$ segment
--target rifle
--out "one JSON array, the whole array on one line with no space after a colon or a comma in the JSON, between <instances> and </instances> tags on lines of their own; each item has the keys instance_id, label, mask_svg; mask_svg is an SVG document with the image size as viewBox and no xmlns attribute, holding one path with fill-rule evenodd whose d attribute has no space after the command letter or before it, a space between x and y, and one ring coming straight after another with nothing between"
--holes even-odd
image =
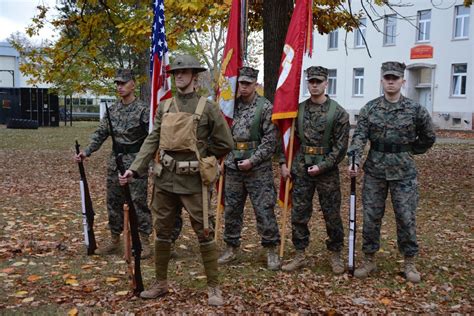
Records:
<instances>
[{"instance_id":1,"label":"rifle","mask_svg":"<svg viewBox=\"0 0 474 316\"><path fill-rule=\"evenodd\" d=\"M133 277L135 286L133 290L135 295L139 295L144 290L143 281L142 279L140 262L142 249L138 229L138 217L133 202L128 184L121 187L125 196L125 204L127 204L129 209L129 215L130 231L132 242L132 254L134 258L134 270ZM123 154L118 152L118 145L115 139L112 122L110 116L110 111L106 105L106 111L109 128L113 146L113 150L117 167L122 176L126 170L123 162Z\"/></svg>"},{"instance_id":2,"label":"rifle","mask_svg":"<svg viewBox=\"0 0 474 316\"><path fill-rule=\"evenodd\" d=\"M349 220L349 236L348 242L349 246L348 261L348 269L349 273L353 276L355 267L355 255L356 223L356 177L351 177L351 183L350 187L351 187L350 199ZM352 157L352 170L355 170L355 153L351 153Z\"/></svg>"},{"instance_id":3,"label":"rifle","mask_svg":"<svg viewBox=\"0 0 474 316\"><path fill-rule=\"evenodd\" d=\"M94 212L87 181L84 166L82 161L78 163L80 175L80 181L81 203L82 207L81 209L83 222L83 226L84 242L87 248L87 255L93 255L97 247L93 228L94 220L95 213ZM77 140L75 142L76 154L80 154L80 146Z\"/></svg>"},{"instance_id":4,"label":"rifle","mask_svg":"<svg viewBox=\"0 0 474 316\"><path fill-rule=\"evenodd\" d=\"M136 288L136 284L134 276L134 269L132 261L131 240L130 226L129 217L129 207L126 203L123 205L124 215L124 227L123 231L124 239L124 258L127 266L129 277L130 286L132 290Z\"/></svg>"}]
</instances>

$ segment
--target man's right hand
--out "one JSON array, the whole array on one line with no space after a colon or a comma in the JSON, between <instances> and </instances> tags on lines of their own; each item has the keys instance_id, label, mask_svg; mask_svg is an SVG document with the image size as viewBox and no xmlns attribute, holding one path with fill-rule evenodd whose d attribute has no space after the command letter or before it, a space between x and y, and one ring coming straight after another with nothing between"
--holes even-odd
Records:
<instances>
[{"instance_id":1,"label":"man's right hand","mask_svg":"<svg viewBox=\"0 0 474 316\"><path fill-rule=\"evenodd\" d=\"M359 165L355 164L356 165L350 164L348 169L348 173L351 178L353 178L357 176L358 172L358 166Z\"/></svg>"},{"instance_id":2,"label":"man's right hand","mask_svg":"<svg viewBox=\"0 0 474 316\"><path fill-rule=\"evenodd\" d=\"M290 171L287 166L286 164L281 164L281 168L280 166L281 171L281 175L283 178L283 179L287 180L288 178L291 179L291 175Z\"/></svg>"},{"instance_id":3,"label":"man's right hand","mask_svg":"<svg viewBox=\"0 0 474 316\"><path fill-rule=\"evenodd\" d=\"M80 163L81 161L85 160L87 156L85 155L83 151L82 150L79 154L75 154L73 158L73 159L76 163Z\"/></svg>"},{"instance_id":4,"label":"man's right hand","mask_svg":"<svg viewBox=\"0 0 474 316\"><path fill-rule=\"evenodd\" d=\"M121 186L125 186L133 177L133 172L130 170L126 170L124 174L123 175L119 175L119 182Z\"/></svg>"}]
</instances>

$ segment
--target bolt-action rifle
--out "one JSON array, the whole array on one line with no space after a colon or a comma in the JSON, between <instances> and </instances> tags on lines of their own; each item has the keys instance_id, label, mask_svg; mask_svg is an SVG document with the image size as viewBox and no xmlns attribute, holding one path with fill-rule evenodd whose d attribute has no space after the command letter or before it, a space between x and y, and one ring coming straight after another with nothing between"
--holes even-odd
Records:
<instances>
[{"instance_id":1,"label":"bolt-action rifle","mask_svg":"<svg viewBox=\"0 0 474 316\"><path fill-rule=\"evenodd\" d=\"M348 270L351 275L354 275L355 263L355 249L356 243L355 245L356 237L356 177L351 177L351 181L350 190L351 188L350 197L349 220L349 233L348 242L349 246L348 261ZM352 163L352 170L355 170L355 155L354 151L351 155Z\"/></svg>"},{"instance_id":2,"label":"bolt-action rifle","mask_svg":"<svg viewBox=\"0 0 474 316\"><path fill-rule=\"evenodd\" d=\"M132 199L129 186L126 183L122 188L125 198L124 207L128 207L129 213L130 232L132 241L132 254L134 258L133 285L134 286L133 291L135 295L139 295L144 289L141 271L140 261L142 248L139 236L138 227L138 218ZM123 162L123 153L119 152L119 147L115 139L113 127L108 107L106 105L106 111L110 135L112 139L113 146L113 150L117 167L122 176L126 170Z\"/></svg>"},{"instance_id":3,"label":"bolt-action rifle","mask_svg":"<svg viewBox=\"0 0 474 316\"><path fill-rule=\"evenodd\" d=\"M93 228L94 220L95 213L94 212L87 181L84 166L82 160L78 163L80 175L80 185L82 212L83 226L84 242L86 246L87 250L87 255L93 255L97 247ZM80 152L80 146L77 140L75 142L76 153L79 154Z\"/></svg>"}]
</instances>

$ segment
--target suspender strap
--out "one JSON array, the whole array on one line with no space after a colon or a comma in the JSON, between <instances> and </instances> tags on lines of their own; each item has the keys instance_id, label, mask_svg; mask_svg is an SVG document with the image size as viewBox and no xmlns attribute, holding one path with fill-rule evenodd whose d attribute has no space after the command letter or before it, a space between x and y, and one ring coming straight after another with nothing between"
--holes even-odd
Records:
<instances>
[{"instance_id":1,"label":"suspender strap","mask_svg":"<svg viewBox=\"0 0 474 316\"><path fill-rule=\"evenodd\" d=\"M327 116L327 124L323 136L322 143L322 147L329 148L330 138L332 130L334 120L335 112L337 107L336 102L330 99L329 110ZM298 137L302 145L306 147L306 141L304 135L304 111L306 102L299 103L298 112Z\"/></svg>"},{"instance_id":2,"label":"suspender strap","mask_svg":"<svg viewBox=\"0 0 474 316\"><path fill-rule=\"evenodd\" d=\"M261 138L260 131L260 127L261 117L263 110L264 101L263 98L257 97L256 108L253 121L252 122L250 130L250 140L253 141L257 141L259 142Z\"/></svg>"},{"instance_id":3,"label":"suspender strap","mask_svg":"<svg viewBox=\"0 0 474 316\"><path fill-rule=\"evenodd\" d=\"M328 110L327 120L327 124L323 137L323 147L329 148L330 146L330 139L333 126L335 113L336 109L336 102L331 99L330 98L329 112Z\"/></svg>"}]
</instances>

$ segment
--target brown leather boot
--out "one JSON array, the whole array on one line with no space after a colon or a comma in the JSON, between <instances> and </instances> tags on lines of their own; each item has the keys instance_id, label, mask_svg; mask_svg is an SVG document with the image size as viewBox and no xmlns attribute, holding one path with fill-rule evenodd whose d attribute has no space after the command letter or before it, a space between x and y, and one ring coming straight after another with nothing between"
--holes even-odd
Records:
<instances>
[{"instance_id":1,"label":"brown leather boot","mask_svg":"<svg viewBox=\"0 0 474 316\"><path fill-rule=\"evenodd\" d=\"M139 233L140 237L140 241L142 246L141 259L147 259L151 257L153 252L153 251L150 244L149 236L143 233Z\"/></svg>"},{"instance_id":2,"label":"brown leather boot","mask_svg":"<svg viewBox=\"0 0 474 316\"><path fill-rule=\"evenodd\" d=\"M162 296L168 293L169 289L168 284L166 280L162 281L155 281L148 290L143 291L140 293L140 297L144 299L154 299L160 296Z\"/></svg>"},{"instance_id":3,"label":"brown leather boot","mask_svg":"<svg viewBox=\"0 0 474 316\"><path fill-rule=\"evenodd\" d=\"M107 242L106 242L104 246L97 249L95 253L99 255L109 255L117 253L120 249L120 235L118 234L111 233L111 239Z\"/></svg>"}]
</instances>

